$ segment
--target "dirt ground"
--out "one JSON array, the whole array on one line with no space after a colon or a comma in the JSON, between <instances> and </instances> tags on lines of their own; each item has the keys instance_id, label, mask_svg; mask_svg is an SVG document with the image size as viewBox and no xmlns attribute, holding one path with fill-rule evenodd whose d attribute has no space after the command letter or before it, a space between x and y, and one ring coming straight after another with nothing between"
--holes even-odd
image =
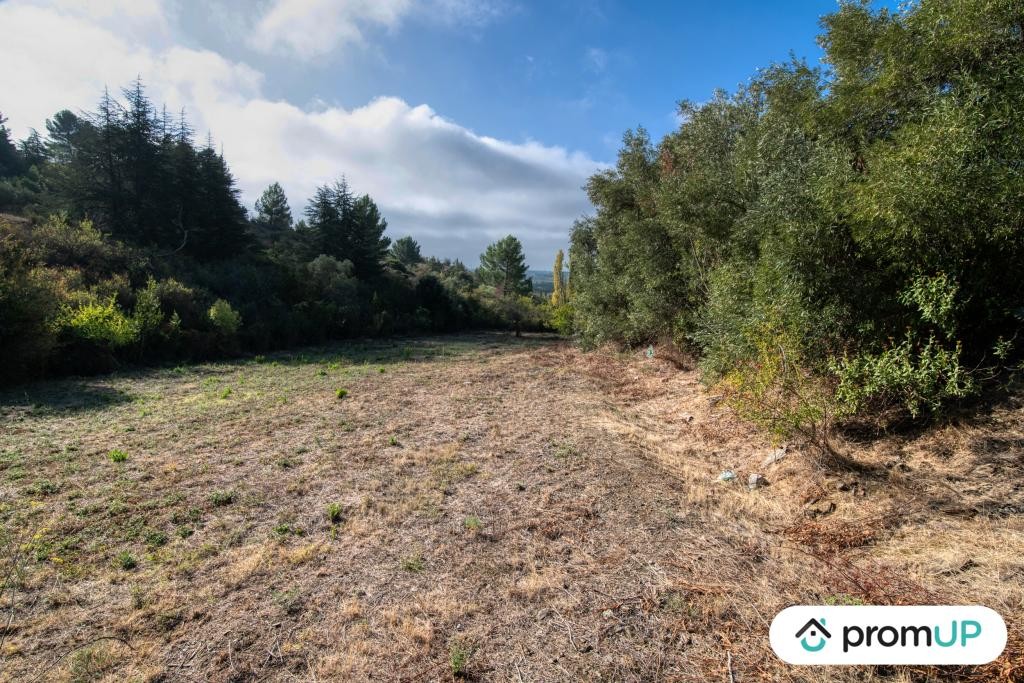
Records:
<instances>
[{"instance_id":1,"label":"dirt ground","mask_svg":"<svg viewBox=\"0 0 1024 683\"><path fill-rule=\"evenodd\" d=\"M918 433L836 443L849 462L825 465L811 449L791 445L776 463L765 463L778 446L738 419L699 383L698 375L658 357L581 351L554 338L484 335L349 344L239 361L41 383L0 394L0 573L0 680L137 681L438 681L825 681L1024 680L1024 400L1014 399L976 415ZM1004 657L987 667L930 670L900 667L794 668L779 662L767 647L768 624L783 606L821 604L986 604L1002 614L1011 632ZM749 490L750 474L762 474L768 484ZM717 480L726 468L738 475L732 482Z\"/></svg>"}]
</instances>

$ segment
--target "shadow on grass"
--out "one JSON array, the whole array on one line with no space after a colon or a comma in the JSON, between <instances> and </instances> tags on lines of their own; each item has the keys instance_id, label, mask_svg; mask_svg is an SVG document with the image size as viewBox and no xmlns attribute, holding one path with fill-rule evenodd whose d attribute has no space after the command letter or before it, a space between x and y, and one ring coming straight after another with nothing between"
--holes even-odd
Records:
<instances>
[{"instance_id":1,"label":"shadow on grass","mask_svg":"<svg viewBox=\"0 0 1024 683\"><path fill-rule=\"evenodd\" d=\"M187 375L207 376L228 374L247 366L268 364L289 367L338 364L344 367L384 367L405 363L441 362L475 353L534 348L550 344L560 339L556 334L524 334L521 338L506 332L479 332L421 337L403 337L345 340L319 346L272 352L268 354L176 366L123 368L108 375L41 380L14 387L0 389L0 415L62 413L97 411L133 401L137 398L125 390L109 386L109 380L139 380Z\"/></svg>"},{"instance_id":2,"label":"shadow on grass","mask_svg":"<svg viewBox=\"0 0 1024 683\"><path fill-rule=\"evenodd\" d=\"M95 378L83 378L39 382L0 392L0 415L12 412L26 411L35 415L50 413L70 413L96 411L133 401L134 397L126 391L101 384Z\"/></svg>"},{"instance_id":3,"label":"shadow on grass","mask_svg":"<svg viewBox=\"0 0 1024 683\"><path fill-rule=\"evenodd\" d=\"M401 363L441 361L481 351L536 347L550 343L558 339L557 335L545 334L528 334L518 338L510 333L493 332L442 336L355 340L338 342L322 346L304 348L300 350L279 352L237 361L233 364L267 363L288 366L338 362L347 365L375 364L384 366Z\"/></svg>"}]
</instances>

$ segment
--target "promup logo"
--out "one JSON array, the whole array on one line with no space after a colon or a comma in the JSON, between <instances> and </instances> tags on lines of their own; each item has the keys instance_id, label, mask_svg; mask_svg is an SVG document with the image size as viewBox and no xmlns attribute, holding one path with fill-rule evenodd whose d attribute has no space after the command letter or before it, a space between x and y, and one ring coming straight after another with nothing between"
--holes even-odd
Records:
<instances>
[{"instance_id":1,"label":"promup logo","mask_svg":"<svg viewBox=\"0 0 1024 683\"><path fill-rule=\"evenodd\" d=\"M1005 623L997 613L984 606L799 606L785 609L776 616L770 628L770 641L773 649L780 658L791 664L933 664L982 664L995 660L1005 647L1007 635Z\"/></svg>"},{"instance_id":2,"label":"promup logo","mask_svg":"<svg viewBox=\"0 0 1024 683\"><path fill-rule=\"evenodd\" d=\"M823 649L827 643L827 639L831 638L831 634L826 629L824 625L825 620L823 617L820 621L817 619L811 619L796 633L796 637L800 639L801 646L808 652L817 652ZM808 644L808 637L812 639L818 637L819 639L815 645ZM808 636L803 635L809 631Z\"/></svg>"}]
</instances>

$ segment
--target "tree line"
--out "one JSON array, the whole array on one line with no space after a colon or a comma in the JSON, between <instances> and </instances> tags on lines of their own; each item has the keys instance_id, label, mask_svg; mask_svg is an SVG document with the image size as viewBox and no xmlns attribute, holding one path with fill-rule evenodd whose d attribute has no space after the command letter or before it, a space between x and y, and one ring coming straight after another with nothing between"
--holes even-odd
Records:
<instances>
[{"instance_id":1,"label":"tree line","mask_svg":"<svg viewBox=\"0 0 1024 683\"><path fill-rule=\"evenodd\" d=\"M597 213L576 223L571 240L571 326L586 343L644 344L667 339L698 354L707 381L721 388L736 407L783 433L817 428L824 421L885 409L895 416L926 417L974 395L1019 366L1024 318L1024 48L1024 5L1014 0L921 0L894 11L872 8L869 2L846 2L822 20L823 68L796 59L761 70L734 93L716 92L708 102L679 104L680 126L655 144L643 129L627 132L614 169L591 176L586 188Z\"/></svg>"},{"instance_id":2,"label":"tree line","mask_svg":"<svg viewBox=\"0 0 1024 683\"><path fill-rule=\"evenodd\" d=\"M424 257L411 236L392 241L384 234L388 224L372 197L354 192L345 178L318 187L296 222L281 184L273 182L258 199L251 217L243 205L231 170L210 136L199 145L183 111L172 114L151 104L140 79L115 98L105 91L94 112L60 111L47 121L45 136L34 131L16 143L0 115L0 358L0 383L51 374L105 371L121 364L189 360L314 343L351 336L487 328L540 329L546 325L545 307L531 292L521 245L512 235L490 246L474 271L457 260Z\"/></svg>"}]
</instances>

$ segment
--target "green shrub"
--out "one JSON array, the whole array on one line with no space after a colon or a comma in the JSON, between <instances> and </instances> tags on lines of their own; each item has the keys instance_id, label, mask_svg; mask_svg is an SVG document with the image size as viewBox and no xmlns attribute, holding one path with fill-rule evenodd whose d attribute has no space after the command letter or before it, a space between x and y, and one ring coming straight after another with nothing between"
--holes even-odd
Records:
<instances>
[{"instance_id":1,"label":"green shrub","mask_svg":"<svg viewBox=\"0 0 1024 683\"><path fill-rule=\"evenodd\" d=\"M749 357L737 358L720 383L725 392L726 401L742 416L764 426L781 441L799 433L812 440L827 439L831 422L843 413L826 381L807 366L795 340L779 330L765 327L753 343L755 350Z\"/></svg>"},{"instance_id":2,"label":"green shrub","mask_svg":"<svg viewBox=\"0 0 1024 683\"><path fill-rule=\"evenodd\" d=\"M109 452L108 456L111 461L117 463L125 462L128 458L128 454L124 451L120 449L114 449Z\"/></svg>"},{"instance_id":3,"label":"green shrub","mask_svg":"<svg viewBox=\"0 0 1024 683\"><path fill-rule=\"evenodd\" d=\"M137 291L135 304L132 315L132 320L140 338L144 340L157 334L164 321L158 289L156 281L150 277L145 288Z\"/></svg>"},{"instance_id":4,"label":"green shrub","mask_svg":"<svg viewBox=\"0 0 1024 683\"><path fill-rule=\"evenodd\" d=\"M225 337L232 337L237 334L242 322L241 315L232 307L230 303L223 299L217 299L208 311L208 318L217 332Z\"/></svg>"},{"instance_id":5,"label":"green shrub","mask_svg":"<svg viewBox=\"0 0 1024 683\"><path fill-rule=\"evenodd\" d=\"M573 323L574 309L571 303L565 303L560 305L551 306L548 324L550 327L563 336L567 336L571 334L573 330Z\"/></svg>"},{"instance_id":6,"label":"green shrub","mask_svg":"<svg viewBox=\"0 0 1024 683\"><path fill-rule=\"evenodd\" d=\"M922 345L914 342L909 336L900 343L877 354L865 353L841 359L834 364L834 370L839 379L837 398L851 412L873 405L898 404L907 410L912 417L918 417L924 409L935 414L950 400L967 397L977 391L977 384L971 372L961 364L961 345L957 342L952 349L945 348L932 336Z\"/></svg>"},{"instance_id":7,"label":"green shrub","mask_svg":"<svg viewBox=\"0 0 1024 683\"><path fill-rule=\"evenodd\" d=\"M335 393L337 399L344 399L348 394L348 390L344 388L338 388Z\"/></svg>"},{"instance_id":8,"label":"green shrub","mask_svg":"<svg viewBox=\"0 0 1024 683\"><path fill-rule=\"evenodd\" d=\"M63 326L74 336L110 349L122 348L136 342L139 337L139 329L135 321L125 315L117 305L113 297L105 301L85 303L73 308L66 308L63 317Z\"/></svg>"}]
</instances>

